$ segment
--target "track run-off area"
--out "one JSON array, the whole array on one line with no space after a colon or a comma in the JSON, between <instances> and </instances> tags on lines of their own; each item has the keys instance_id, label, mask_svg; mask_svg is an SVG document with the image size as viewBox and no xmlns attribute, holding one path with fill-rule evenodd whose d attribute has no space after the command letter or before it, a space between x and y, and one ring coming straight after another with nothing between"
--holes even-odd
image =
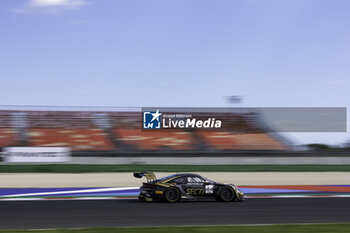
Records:
<instances>
[{"instance_id":1,"label":"track run-off area","mask_svg":"<svg viewBox=\"0 0 350 233\"><path fill-rule=\"evenodd\" d=\"M246 194L246 201L227 203L211 201L207 202L201 201L184 201L177 203L164 203L160 202L150 203L139 202L136 198L139 192L138 187L100 187L66 188L0 188L0 228L4 229L17 228L29 228L87 227L98 226L147 226L170 225L196 225L235 224L261 224L284 223L312 223L335 222L350 222L350 214L348 208L350 204L350 185L275 185L273 186L242 186L238 187Z\"/></svg>"},{"instance_id":2,"label":"track run-off area","mask_svg":"<svg viewBox=\"0 0 350 233\"><path fill-rule=\"evenodd\" d=\"M6 201L0 202L0 229L34 229L87 227L108 226L150 226L173 225L210 225L233 224L264 224L287 223L317 223L350 222L350 198L327 198L323 197L315 198L306 198L248 198L243 202L199 202L185 201L177 203L165 203L161 202L147 203L133 199L117 200L57 200L37 201L33 200L23 201Z\"/></svg>"},{"instance_id":3,"label":"track run-off area","mask_svg":"<svg viewBox=\"0 0 350 233\"><path fill-rule=\"evenodd\" d=\"M158 202L148 203L137 201L138 187L97 187L65 188L0 188L0 229L33 229L110 226L150 226L173 225L210 225L233 224L264 224L287 223L317 223L350 222L350 185L271 185L269 186L242 186L238 187L246 194L246 200L242 202L190 201L182 201L178 203L170 203Z\"/></svg>"}]
</instances>

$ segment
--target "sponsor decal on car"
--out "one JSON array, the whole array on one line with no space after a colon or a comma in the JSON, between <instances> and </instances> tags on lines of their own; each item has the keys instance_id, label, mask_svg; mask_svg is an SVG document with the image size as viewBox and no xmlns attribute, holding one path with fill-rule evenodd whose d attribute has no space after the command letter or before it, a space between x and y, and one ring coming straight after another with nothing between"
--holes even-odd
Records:
<instances>
[{"instance_id":1,"label":"sponsor decal on car","mask_svg":"<svg viewBox=\"0 0 350 233\"><path fill-rule=\"evenodd\" d=\"M202 188L188 188L187 190L187 194L192 195L203 195L205 192L206 191Z\"/></svg>"}]
</instances>

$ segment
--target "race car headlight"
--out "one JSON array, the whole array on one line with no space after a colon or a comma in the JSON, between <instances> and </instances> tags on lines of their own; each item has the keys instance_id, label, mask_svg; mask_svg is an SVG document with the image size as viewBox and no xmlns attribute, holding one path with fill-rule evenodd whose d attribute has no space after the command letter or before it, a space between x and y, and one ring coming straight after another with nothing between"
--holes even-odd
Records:
<instances>
[{"instance_id":1,"label":"race car headlight","mask_svg":"<svg viewBox=\"0 0 350 233\"><path fill-rule=\"evenodd\" d=\"M239 189L236 185L233 185L234 188L239 192L241 192Z\"/></svg>"}]
</instances>

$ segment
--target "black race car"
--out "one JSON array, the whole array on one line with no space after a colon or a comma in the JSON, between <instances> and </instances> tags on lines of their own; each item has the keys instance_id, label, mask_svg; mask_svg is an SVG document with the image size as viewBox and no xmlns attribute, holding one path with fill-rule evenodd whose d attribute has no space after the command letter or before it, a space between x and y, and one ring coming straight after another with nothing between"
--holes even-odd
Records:
<instances>
[{"instance_id":1,"label":"black race car","mask_svg":"<svg viewBox=\"0 0 350 233\"><path fill-rule=\"evenodd\" d=\"M177 202L181 200L190 199L200 200L203 199L214 199L227 202L232 201L242 201L245 199L244 194L236 185L219 183L212 181L199 175L190 173L180 174L175 174L158 179L157 180L153 172L135 172L133 177L139 178L146 177L147 181L140 187L140 193L138 197L141 201L158 201L164 200L168 202Z\"/></svg>"}]
</instances>

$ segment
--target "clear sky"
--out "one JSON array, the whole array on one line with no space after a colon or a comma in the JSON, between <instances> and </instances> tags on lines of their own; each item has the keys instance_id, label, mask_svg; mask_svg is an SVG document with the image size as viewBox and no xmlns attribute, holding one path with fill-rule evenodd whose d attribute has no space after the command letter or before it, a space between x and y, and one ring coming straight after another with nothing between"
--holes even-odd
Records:
<instances>
[{"instance_id":1,"label":"clear sky","mask_svg":"<svg viewBox=\"0 0 350 233\"><path fill-rule=\"evenodd\" d=\"M350 0L163 0L0 0L0 105L143 106L188 107L223 107L228 106L225 96L234 95L243 95L243 107L287 107L291 106L350 107ZM291 139L301 142L319 141L329 143L341 143L350 138L347 134L293 134Z\"/></svg>"}]
</instances>

